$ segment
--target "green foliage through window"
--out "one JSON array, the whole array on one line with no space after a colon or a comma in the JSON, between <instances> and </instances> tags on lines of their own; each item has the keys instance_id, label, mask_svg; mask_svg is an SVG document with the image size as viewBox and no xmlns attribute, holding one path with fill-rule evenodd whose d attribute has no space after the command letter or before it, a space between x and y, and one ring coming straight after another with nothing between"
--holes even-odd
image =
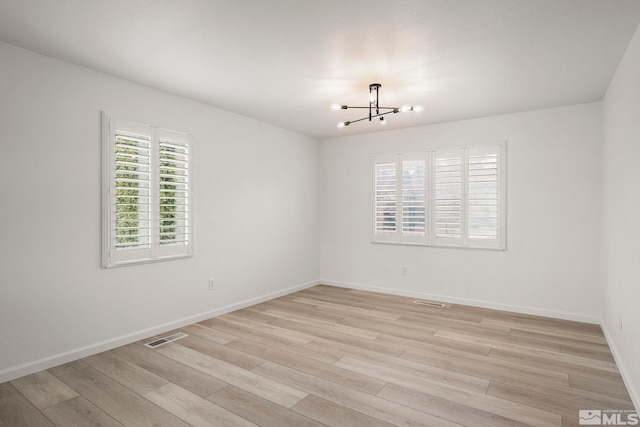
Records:
<instances>
[{"instance_id":1,"label":"green foliage through window","mask_svg":"<svg viewBox=\"0 0 640 427\"><path fill-rule=\"evenodd\" d=\"M150 140L123 135L117 135L115 147L116 154L115 161L116 184L115 188L116 228L116 249L122 249L144 247L149 246L150 204Z\"/></svg>"},{"instance_id":2,"label":"green foliage through window","mask_svg":"<svg viewBox=\"0 0 640 427\"><path fill-rule=\"evenodd\" d=\"M186 146L168 141L160 141L160 148L159 182L160 191L159 204L160 244L184 243L186 238L186 232L188 205L188 154Z\"/></svg>"}]
</instances>

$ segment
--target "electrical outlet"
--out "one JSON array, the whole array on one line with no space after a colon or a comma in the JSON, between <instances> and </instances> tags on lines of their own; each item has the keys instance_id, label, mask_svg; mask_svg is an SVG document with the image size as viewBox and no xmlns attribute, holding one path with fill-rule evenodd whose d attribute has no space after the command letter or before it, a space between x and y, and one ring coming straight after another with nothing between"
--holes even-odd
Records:
<instances>
[{"instance_id":1,"label":"electrical outlet","mask_svg":"<svg viewBox=\"0 0 640 427\"><path fill-rule=\"evenodd\" d=\"M215 280L213 279L209 279L208 283L208 287L209 291L211 291L215 290Z\"/></svg>"},{"instance_id":2,"label":"electrical outlet","mask_svg":"<svg viewBox=\"0 0 640 427\"><path fill-rule=\"evenodd\" d=\"M408 273L408 268L407 266L403 266L402 269L402 273L403 275L407 275Z\"/></svg>"},{"instance_id":3,"label":"electrical outlet","mask_svg":"<svg viewBox=\"0 0 640 427\"><path fill-rule=\"evenodd\" d=\"M621 333L623 331L623 327L622 316L619 316L619 327Z\"/></svg>"}]
</instances>

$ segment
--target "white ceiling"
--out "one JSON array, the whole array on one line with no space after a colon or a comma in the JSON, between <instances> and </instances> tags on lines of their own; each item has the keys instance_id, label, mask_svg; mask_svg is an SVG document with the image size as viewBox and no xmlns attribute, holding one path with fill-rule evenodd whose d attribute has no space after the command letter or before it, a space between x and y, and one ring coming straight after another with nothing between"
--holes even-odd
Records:
<instances>
[{"instance_id":1,"label":"white ceiling","mask_svg":"<svg viewBox=\"0 0 640 427\"><path fill-rule=\"evenodd\" d=\"M183 96L319 138L367 132L594 101L601 99L640 20L640 0L24 0L0 0L0 40L5 42ZM338 130L335 123L362 117L361 111L329 111L328 106L333 103L367 105L368 84L381 82L381 104L395 106L406 103L424 105L425 112L392 115L386 128L366 121Z\"/></svg>"}]
</instances>

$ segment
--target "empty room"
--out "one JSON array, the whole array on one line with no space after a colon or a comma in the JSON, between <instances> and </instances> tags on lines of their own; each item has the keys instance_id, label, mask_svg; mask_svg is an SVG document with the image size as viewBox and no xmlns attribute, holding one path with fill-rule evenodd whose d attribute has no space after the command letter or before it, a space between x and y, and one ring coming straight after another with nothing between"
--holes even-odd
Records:
<instances>
[{"instance_id":1,"label":"empty room","mask_svg":"<svg viewBox=\"0 0 640 427\"><path fill-rule=\"evenodd\" d=\"M0 0L0 426L367 426L529 426L640 425L640 102L640 0Z\"/></svg>"}]
</instances>

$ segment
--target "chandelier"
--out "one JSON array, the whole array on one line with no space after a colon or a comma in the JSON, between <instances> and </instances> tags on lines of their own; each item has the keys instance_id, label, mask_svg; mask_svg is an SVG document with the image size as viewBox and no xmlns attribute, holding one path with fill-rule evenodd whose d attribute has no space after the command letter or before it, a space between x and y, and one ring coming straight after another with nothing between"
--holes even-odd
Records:
<instances>
[{"instance_id":1,"label":"chandelier","mask_svg":"<svg viewBox=\"0 0 640 427\"><path fill-rule=\"evenodd\" d=\"M373 83L369 85L369 106L350 106L337 104L333 104L329 107L334 111L338 110L357 109L368 109L369 113L368 116L355 120L339 122L337 125L338 128L343 128L351 124L368 119L371 122L373 118L379 117L379 121L382 126L386 124L385 114L393 114L401 112L411 112L409 111L419 112L423 111L423 106L413 106L405 104L400 107L384 107L379 105L379 91L382 85L378 83Z\"/></svg>"}]
</instances>

